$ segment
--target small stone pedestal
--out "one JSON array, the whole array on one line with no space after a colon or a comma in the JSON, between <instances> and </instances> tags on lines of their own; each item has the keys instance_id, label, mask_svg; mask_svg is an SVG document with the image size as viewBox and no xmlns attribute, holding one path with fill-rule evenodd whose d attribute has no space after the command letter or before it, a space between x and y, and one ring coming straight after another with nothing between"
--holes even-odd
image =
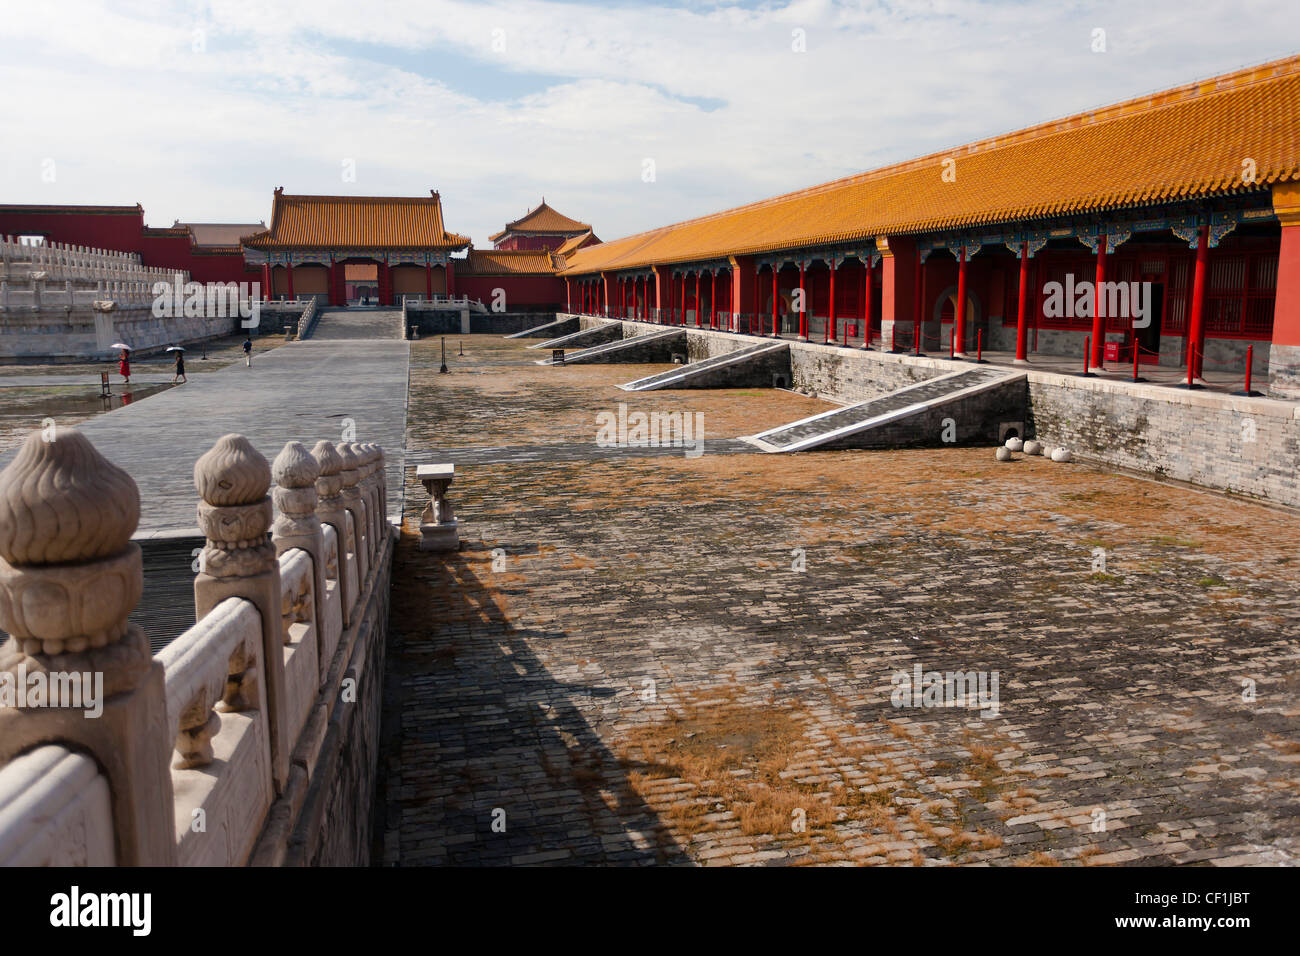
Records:
<instances>
[{"instance_id":1,"label":"small stone pedestal","mask_svg":"<svg viewBox=\"0 0 1300 956\"><path fill-rule=\"evenodd\" d=\"M459 528L452 506L445 493L454 478L455 468L453 463L422 465L417 467L417 478L429 493L431 499L422 512L420 527L421 538L419 548L425 551L457 551L459 546Z\"/></svg>"}]
</instances>

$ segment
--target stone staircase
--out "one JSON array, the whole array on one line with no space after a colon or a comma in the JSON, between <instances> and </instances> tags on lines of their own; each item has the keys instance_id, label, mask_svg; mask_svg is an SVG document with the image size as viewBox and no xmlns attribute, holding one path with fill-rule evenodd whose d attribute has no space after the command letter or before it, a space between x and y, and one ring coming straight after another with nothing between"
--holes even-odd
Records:
<instances>
[{"instance_id":1,"label":"stone staircase","mask_svg":"<svg viewBox=\"0 0 1300 956\"><path fill-rule=\"evenodd\" d=\"M319 309L314 328L307 337L314 340L372 339L405 339L401 309L354 309L335 307Z\"/></svg>"}]
</instances>

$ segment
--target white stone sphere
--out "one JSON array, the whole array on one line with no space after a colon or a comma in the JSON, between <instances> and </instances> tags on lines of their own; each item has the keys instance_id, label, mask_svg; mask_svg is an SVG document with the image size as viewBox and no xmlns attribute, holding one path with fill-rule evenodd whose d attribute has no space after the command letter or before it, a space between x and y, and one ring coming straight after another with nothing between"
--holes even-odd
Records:
<instances>
[{"instance_id":1,"label":"white stone sphere","mask_svg":"<svg viewBox=\"0 0 1300 956\"><path fill-rule=\"evenodd\" d=\"M1005 447L1014 453L1022 450L1024 446L1024 442L1018 437L1014 437L1007 438L1005 442Z\"/></svg>"},{"instance_id":2,"label":"white stone sphere","mask_svg":"<svg viewBox=\"0 0 1300 956\"><path fill-rule=\"evenodd\" d=\"M1059 447L1054 449L1051 455L1051 460L1055 462L1069 462L1072 456L1070 450L1064 447Z\"/></svg>"},{"instance_id":3,"label":"white stone sphere","mask_svg":"<svg viewBox=\"0 0 1300 956\"><path fill-rule=\"evenodd\" d=\"M1010 461L1012 457L1011 450L1005 446L1001 446L996 449L995 456L997 461L1002 462Z\"/></svg>"},{"instance_id":4,"label":"white stone sphere","mask_svg":"<svg viewBox=\"0 0 1300 956\"><path fill-rule=\"evenodd\" d=\"M1023 452L1028 455L1040 455L1042 452L1042 447L1041 443L1035 440L1027 440L1023 446Z\"/></svg>"}]
</instances>

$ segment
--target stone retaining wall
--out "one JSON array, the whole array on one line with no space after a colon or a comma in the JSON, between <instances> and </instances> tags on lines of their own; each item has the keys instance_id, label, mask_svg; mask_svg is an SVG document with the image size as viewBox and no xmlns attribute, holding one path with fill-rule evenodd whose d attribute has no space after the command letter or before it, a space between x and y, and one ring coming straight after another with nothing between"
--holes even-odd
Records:
<instances>
[{"instance_id":1,"label":"stone retaining wall","mask_svg":"<svg viewBox=\"0 0 1300 956\"><path fill-rule=\"evenodd\" d=\"M0 318L0 362L25 363L58 363L102 359L116 354L116 350L102 347L118 340L130 344L136 357L162 351L167 345L196 343L232 335L240 330L240 319L236 317L212 318L157 318L149 307L141 308L99 314L89 309L61 310L47 308L37 311L10 310Z\"/></svg>"},{"instance_id":2,"label":"stone retaining wall","mask_svg":"<svg viewBox=\"0 0 1300 956\"><path fill-rule=\"evenodd\" d=\"M1028 369L1027 433L1053 445L1067 445L1079 456L1110 465L1300 507L1300 404L1267 398L1234 396L1205 390L1185 391L1173 387L1090 378ZM862 401L962 367L945 359L789 342L793 389L841 404ZM766 339L691 328L687 334L692 361L719 355ZM664 326L626 322L624 335L645 334ZM1299 349L1294 362L1300 367Z\"/></svg>"}]
</instances>

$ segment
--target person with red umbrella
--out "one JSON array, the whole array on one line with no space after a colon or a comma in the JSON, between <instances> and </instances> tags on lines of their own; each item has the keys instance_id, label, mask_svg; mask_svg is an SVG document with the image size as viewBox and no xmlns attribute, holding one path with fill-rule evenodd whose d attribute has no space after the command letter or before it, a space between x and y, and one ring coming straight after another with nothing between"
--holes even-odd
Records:
<instances>
[{"instance_id":1,"label":"person with red umbrella","mask_svg":"<svg viewBox=\"0 0 1300 956\"><path fill-rule=\"evenodd\" d=\"M112 347L121 350L119 361L119 372L124 378L126 384L129 384L130 370L130 363L129 354L131 350L130 346L123 343L114 343Z\"/></svg>"}]
</instances>

